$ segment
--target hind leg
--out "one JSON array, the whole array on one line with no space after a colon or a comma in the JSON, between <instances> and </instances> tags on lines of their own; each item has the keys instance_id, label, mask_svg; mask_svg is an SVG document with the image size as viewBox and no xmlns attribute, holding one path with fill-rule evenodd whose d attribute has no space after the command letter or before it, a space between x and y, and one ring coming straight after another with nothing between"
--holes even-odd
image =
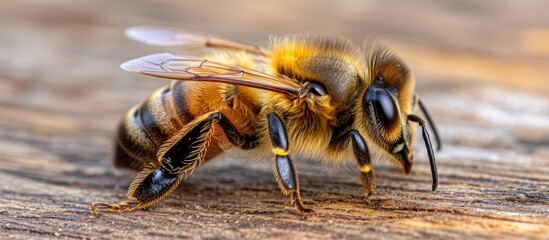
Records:
<instances>
[{"instance_id":1,"label":"hind leg","mask_svg":"<svg viewBox=\"0 0 549 240\"><path fill-rule=\"evenodd\" d=\"M242 135L235 126L220 112L212 112L202 116L186 126L178 133L161 146L157 156L161 163L161 167L156 167L152 162L144 168L133 181L128 191L128 200L115 204L100 203L94 202L89 209L94 213L101 212L113 212L117 213L126 212L147 207L159 202L169 195L180 183L184 177L203 162L213 132L212 123L216 123L220 125L228 139L235 146L246 149L252 148L257 145L257 136Z\"/></svg>"}]
</instances>

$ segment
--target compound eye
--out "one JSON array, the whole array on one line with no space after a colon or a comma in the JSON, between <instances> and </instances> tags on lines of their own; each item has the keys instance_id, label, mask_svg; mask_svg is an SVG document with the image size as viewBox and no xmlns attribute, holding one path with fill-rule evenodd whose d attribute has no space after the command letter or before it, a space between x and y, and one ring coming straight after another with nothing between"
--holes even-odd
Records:
<instances>
[{"instance_id":1,"label":"compound eye","mask_svg":"<svg viewBox=\"0 0 549 240\"><path fill-rule=\"evenodd\" d=\"M386 132L390 133L397 127L400 122L400 117L397 106L395 100L388 90L384 88L375 86L372 86L367 89L364 99L364 109L372 121L373 120L377 126L381 125Z\"/></svg>"}]
</instances>

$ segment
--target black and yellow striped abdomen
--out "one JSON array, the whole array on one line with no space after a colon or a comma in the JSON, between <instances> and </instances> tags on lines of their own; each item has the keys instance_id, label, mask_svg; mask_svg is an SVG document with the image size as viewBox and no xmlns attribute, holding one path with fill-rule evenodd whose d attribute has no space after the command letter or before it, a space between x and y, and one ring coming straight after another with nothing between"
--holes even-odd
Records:
<instances>
[{"instance_id":1,"label":"black and yellow striped abdomen","mask_svg":"<svg viewBox=\"0 0 549 240\"><path fill-rule=\"evenodd\" d=\"M185 124L193 120L194 117L189 111L184 94L184 82L174 82L171 85L157 90L148 96L146 100L129 110L122 120L119 127L116 142L116 150L114 162L117 167L125 167L137 170L142 169L145 164L151 162L156 162L156 153L161 144L170 138L179 129Z\"/></svg>"},{"instance_id":2,"label":"black and yellow striped abdomen","mask_svg":"<svg viewBox=\"0 0 549 240\"><path fill-rule=\"evenodd\" d=\"M153 162L159 165L156 156L159 148L187 124L191 122L196 118L211 111L219 111L227 115L230 120L244 132L250 132L253 127L258 109L251 110L250 104L241 104L233 106L235 100L244 97L249 101L250 96L246 95L246 91L239 91L239 88L226 84L173 81L171 85L158 89L150 95L143 102L129 110L122 120L118 130L114 162L115 166L140 170L148 163ZM211 158L222 150L215 141L209 145L206 159Z\"/></svg>"}]
</instances>

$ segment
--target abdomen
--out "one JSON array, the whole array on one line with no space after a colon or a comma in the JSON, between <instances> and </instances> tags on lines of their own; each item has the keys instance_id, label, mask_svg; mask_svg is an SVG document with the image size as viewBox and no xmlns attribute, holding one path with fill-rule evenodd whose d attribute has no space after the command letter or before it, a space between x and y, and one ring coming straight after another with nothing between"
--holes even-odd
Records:
<instances>
[{"instance_id":1,"label":"abdomen","mask_svg":"<svg viewBox=\"0 0 549 240\"><path fill-rule=\"evenodd\" d=\"M181 129L197 117L212 111L219 111L225 114L243 132L253 131L254 121L250 121L255 116L245 116L253 113L247 104L240 105L235 109L227 105L226 98L222 93L227 88L235 88L230 85L193 82L173 81L171 85L157 90L150 95L145 101L129 110L120 124L117 137L114 164L118 167L122 167L140 170L147 164L151 162L160 165L156 158L157 151L164 142L173 136ZM211 158L219 153L221 149L216 141L212 141L208 147L206 159ZM217 139L224 136L216 136ZM238 90L234 93L238 95Z\"/></svg>"}]
</instances>

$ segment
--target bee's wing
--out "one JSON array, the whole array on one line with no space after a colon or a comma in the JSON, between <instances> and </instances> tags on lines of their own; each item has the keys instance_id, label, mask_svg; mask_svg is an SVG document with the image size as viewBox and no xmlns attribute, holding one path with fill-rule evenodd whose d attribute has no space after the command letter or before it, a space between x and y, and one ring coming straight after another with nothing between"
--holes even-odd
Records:
<instances>
[{"instance_id":1,"label":"bee's wing","mask_svg":"<svg viewBox=\"0 0 549 240\"><path fill-rule=\"evenodd\" d=\"M233 50L243 50L249 53L260 55L265 55L264 51L259 46L243 43L203 33L190 31L183 29L165 27L143 26L134 26L136 27L131 27L126 30L126 36L131 39L140 42L151 45L162 46L178 46L195 45L207 47L228 49Z\"/></svg>"},{"instance_id":2,"label":"bee's wing","mask_svg":"<svg viewBox=\"0 0 549 240\"><path fill-rule=\"evenodd\" d=\"M200 58L177 55L166 53L160 53L146 56L123 63L120 67L127 71L141 73L147 75L175 80L194 81L217 82L245 86L277 92L283 93L292 96L298 96L301 90L299 85L291 80L275 76L262 72L251 69L215 62Z\"/></svg>"}]
</instances>

